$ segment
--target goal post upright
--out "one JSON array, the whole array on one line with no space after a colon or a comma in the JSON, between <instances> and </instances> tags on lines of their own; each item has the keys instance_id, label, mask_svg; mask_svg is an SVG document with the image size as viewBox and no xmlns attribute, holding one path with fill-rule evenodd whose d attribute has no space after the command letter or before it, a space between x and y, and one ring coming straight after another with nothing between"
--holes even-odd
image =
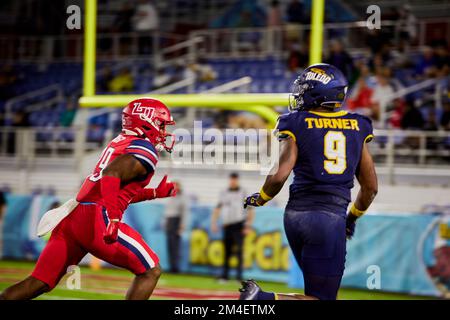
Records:
<instances>
[{"instance_id":1,"label":"goal post upright","mask_svg":"<svg viewBox=\"0 0 450 320\"><path fill-rule=\"evenodd\" d=\"M310 58L309 65L320 63L322 62L323 38L323 28L324 18L325 4L325 0L312 0L311 17L311 23L310 46L310 50L309 54Z\"/></svg>"},{"instance_id":2,"label":"goal post upright","mask_svg":"<svg viewBox=\"0 0 450 320\"><path fill-rule=\"evenodd\" d=\"M84 50L83 73L83 96L95 96L96 64L96 34L97 12L97 0L85 0L85 20L84 43Z\"/></svg>"}]
</instances>

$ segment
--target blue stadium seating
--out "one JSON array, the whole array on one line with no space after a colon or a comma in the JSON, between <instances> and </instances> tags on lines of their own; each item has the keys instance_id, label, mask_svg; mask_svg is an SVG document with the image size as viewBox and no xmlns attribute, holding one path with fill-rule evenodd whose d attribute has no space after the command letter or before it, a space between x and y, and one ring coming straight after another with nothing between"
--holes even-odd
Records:
<instances>
[{"instance_id":1,"label":"blue stadium seating","mask_svg":"<svg viewBox=\"0 0 450 320\"><path fill-rule=\"evenodd\" d=\"M245 76L250 76L252 81L249 87L250 92L257 93L278 93L289 92L292 82L297 75L286 71L286 61L275 57L263 58L250 58L212 59L208 62L219 76L216 80L208 82L200 82L195 85L195 91L201 92ZM10 90L16 94L21 94L55 84L60 84L65 96L69 97L80 92L82 81L82 65L78 63L54 63L41 70L38 65L30 64L15 65L16 69L22 80ZM57 126L66 107L66 102L57 103L48 110L32 111L29 116L29 121L32 126L42 127ZM135 93L144 93L152 90L153 74L149 63L140 62L132 67L135 71ZM90 127L88 137L91 141L98 141L110 124L107 115L90 118ZM395 71L394 76L402 85L409 86L417 83L414 69L401 69ZM49 92L29 100L19 102L13 105L13 111L17 112L31 104L46 101L54 97L57 92ZM411 100L422 99L429 93L425 90L410 94L406 97ZM60 139L68 141L73 141L73 134L62 133ZM39 137L43 141L52 137L43 131ZM165 71L173 76L178 71L174 68L169 68ZM99 63L96 68L100 69L105 68L109 64ZM173 93L187 93L187 88L182 88ZM0 101L0 110L4 109L5 101ZM231 92L239 92L240 89L235 89Z\"/></svg>"}]
</instances>

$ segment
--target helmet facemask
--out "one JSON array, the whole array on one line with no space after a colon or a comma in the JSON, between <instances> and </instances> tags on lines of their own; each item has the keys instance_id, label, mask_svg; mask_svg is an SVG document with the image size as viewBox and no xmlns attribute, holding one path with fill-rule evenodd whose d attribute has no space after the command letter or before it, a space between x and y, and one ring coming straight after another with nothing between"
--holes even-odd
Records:
<instances>
[{"instance_id":1,"label":"helmet facemask","mask_svg":"<svg viewBox=\"0 0 450 320\"><path fill-rule=\"evenodd\" d=\"M293 84L291 92L293 92L289 94L289 106L288 108L290 112L292 112L296 110L305 110L305 108L303 96L304 95L306 91L310 89L310 85L306 83L301 84L300 79L296 79Z\"/></svg>"},{"instance_id":2,"label":"helmet facemask","mask_svg":"<svg viewBox=\"0 0 450 320\"><path fill-rule=\"evenodd\" d=\"M143 114L140 114L140 119L148 123L153 129L145 125L141 128L145 130L143 135L151 141L155 146L158 151L162 151L164 150L170 153L172 152L173 147L175 143L175 135L171 133L167 132L166 127L169 125L175 125L175 121L171 120L167 121L159 118L159 117L153 118L155 119L150 118ZM171 140L169 145L167 145L167 139L170 137Z\"/></svg>"}]
</instances>

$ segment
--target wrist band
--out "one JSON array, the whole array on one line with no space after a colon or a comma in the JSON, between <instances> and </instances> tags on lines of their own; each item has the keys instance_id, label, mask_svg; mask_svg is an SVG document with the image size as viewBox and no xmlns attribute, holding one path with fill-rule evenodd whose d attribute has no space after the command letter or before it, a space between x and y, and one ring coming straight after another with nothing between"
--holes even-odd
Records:
<instances>
[{"instance_id":1,"label":"wrist band","mask_svg":"<svg viewBox=\"0 0 450 320\"><path fill-rule=\"evenodd\" d=\"M120 219L110 219L110 222L120 222Z\"/></svg>"},{"instance_id":2,"label":"wrist band","mask_svg":"<svg viewBox=\"0 0 450 320\"><path fill-rule=\"evenodd\" d=\"M361 215L365 214L366 210L363 211L356 208L354 202L350 210L350 213L355 216L358 217L363 216Z\"/></svg>"},{"instance_id":3,"label":"wrist band","mask_svg":"<svg viewBox=\"0 0 450 320\"><path fill-rule=\"evenodd\" d=\"M271 200L272 199L274 198L268 195L264 192L263 188L261 188L260 192L260 196L265 202L266 200L266 202Z\"/></svg>"}]
</instances>

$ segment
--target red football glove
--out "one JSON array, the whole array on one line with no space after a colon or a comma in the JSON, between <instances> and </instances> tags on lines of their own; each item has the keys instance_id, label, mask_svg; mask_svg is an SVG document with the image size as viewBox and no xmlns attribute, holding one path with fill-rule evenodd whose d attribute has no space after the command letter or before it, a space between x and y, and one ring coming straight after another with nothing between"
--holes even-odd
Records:
<instances>
[{"instance_id":1,"label":"red football glove","mask_svg":"<svg viewBox=\"0 0 450 320\"><path fill-rule=\"evenodd\" d=\"M130 203L135 203L143 201L152 200L157 198L161 198L173 196L176 196L177 192L175 184L171 182L167 182L167 176L166 174L159 184L157 188L149 188L143 189L140 193L133 197Z\"/></svg>"},{"instance_id":2,"label":"red football glove","mask_svg":"<svg viewBox=\"0 0 450 320\"><path fill-rule=\"evenodd\" d=\"M176 196L177 191L174 183L169 181L168 183L167 179L167 175L165 175L155 190L156 198L160 198L171 197Z\"/></svg>"},{"instance_id":3,"label":"red football glove","mask_svg":"<svg viewBox=\"0 0 450 320\"><path fill-rule=\"evenodd\" d=\"M111 244L117 241L120 222L120 221L116 219L114 220L110 220L110 221L103 236L103 238L106 244Z\"/></svg>"}]
</instances>

